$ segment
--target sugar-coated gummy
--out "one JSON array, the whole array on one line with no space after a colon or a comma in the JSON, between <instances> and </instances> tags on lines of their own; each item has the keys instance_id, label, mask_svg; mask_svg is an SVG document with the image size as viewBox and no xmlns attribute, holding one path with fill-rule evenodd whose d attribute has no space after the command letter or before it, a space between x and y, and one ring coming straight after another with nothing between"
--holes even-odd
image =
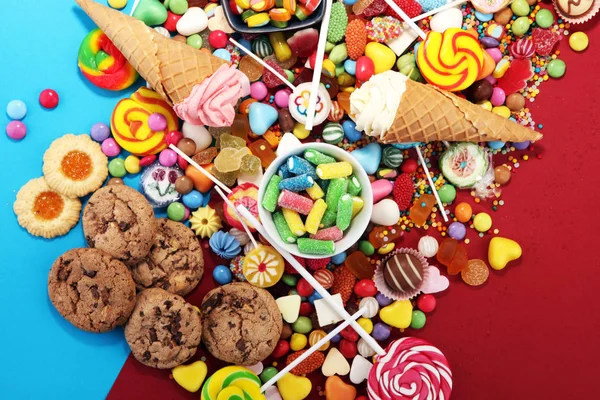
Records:
<instances>
[{"instance_id":1,"label":"sugar-coated gummy","mask_svg":"<svg viewBox=\"0 0 600 400\"><path fill-rule=\"evenodd\" d=\"M283 163L278 169L278 170L277 174L283 179L289 178L293 176L291 172L289 170L287 166L287 163Z\"/></svg>"},{"instance_id":2,"label":"sugar-coated gummy","mask_svg":"<svg viewBox=\"0 0 600 400\"><path fill-rule=\"evenodd\" d=\"M316 181L313 186L309 188L306 189L307 194L314 200L322 199L325 195L325 193Z\"/></svg>"},{"instance_id":3,"label":"sugar-coated gummy","mask_svg":"<svg viewBox=\"0 0 600 400\"><path fill-rule=\"evenodd\" d=\"M331 180L326 196L326 202L328 206L328 210L336 211L337 213L337 208L339 200L343 195L347 193L348 182L348 178L337 178Z\"/></svg>"},{"instance_id":4,"label":"sugar-coated gummy","mask_svg":"<svg viewBox=\"0 0 600 400\"><path fill-rule=\"evenodd\" d=\"M336 221L336 225L340 230L345 231L350 225L352 218L352 213L353 199L350 194L346 194L339 198L338 209Z\"/></svg>"},{"instance_id":5,"label":"sugar-coated gummy","mask_svg":"<svg viewBox=\"0 0 600 400\"><path fill-rule=\"evenodd\" d=\"M343 237L343 233L336 225L331 227L319 230L316 234L309 236L313 239L324 240L332 240L335 242L341 240Z\"/></svg>"},{"instance_id":6,"label":"sugar-coated gummy","mask_svg":"<svg viewBox=\"0 0 600 400\"><path fill-rule=\"evenodd\" d=\"M323 216L327 209L327 205L323 199L320 199L315 202L306 219L305 224L305 228L308 233L315 234L318 230Z\"/></svg>"},{"instance_id":7,"label":"sugar-coated gummy","mask_svg":"<svg viewBox=\"0 0 600 400\"><path fill-rule=\"evenodd\" d=\"M340 162L325 164L317 165L316 172L319 178L329 180L338 178L349 177L352 173L352 168L351 164L345 161Z\"/></svg>"},{"instance_id":8,"label":"sugar-coated gummy","mask_svg":"<svg viewBox=\"0 0 600 400\"><path fill-rule=\"evenodd\" d=\"M336 223L337 216L337 212L338 211L334 210L327 209L322 219L321 220L321 225L320 223L321 228L328 228L334 226Z\"/></svg>"},{"instance_id":9,"label":"sugar-coated gummy","mask_svg":"<svg viewBox=\"0 0 600 400\"><path fill-rule=\"evenodd\" d=\"M348 193L352 195L353 196L357 196L361 193L362 187L358 179L355 175L353 175L349 178L348 189Z\"/></svg>"},{"instance_id":10,"label":"sugar-coated gummy","mask_svg":"<svg viewBox=\"0 0 600 400\"><path fill-rule=\"evenodd\" d=\"M306 230L303 222L300 216L296 211L284 208L282 211L283 215L288 226L292 233L297 236L301 236L305 234Z\"/></svg>"},{"instance_id":11,"label":"sugar-coated gummy","mask_svg":"<svg viewBox=\"0 0 600 400\"><path fill-rule=\"evenodd\" d=\"M313 207L314 202L310 199L293 192L287 190L283 190L280 194L277 203L278 207L291 209L303 215L308 215L311 211Z\"/></svg>"},{"instance_id":12,"label":"sugar-coated gummy","mask_svg":"<svg viewBox=\"0 0 600 400\"><path fill-rule=\"evenodd\" d=\"M307 238L299 238L297 242L298 246L298 249L301 253L313 255L329 255L334 253L335 249L335 243L330 240L325 241Z\"/></svg>"},{"instance_id":13,"label":"sugar-coated gummy","mask_svg":"<svg viewBox=\"0 0 600 400\"><path fill-rule=\"evenodd\" d=\"M293 177L282 179L278 186L280 190L288 190L294 192L299 192L304 190L313 186L314 182L315 182L313 178L306 174Z\"/></svg>"},{"instance_id":14,"label":"sugar-coated gummy","mask_svg":"<svg viewBox=\"0 0 600 400\"><path fill-rule=\"evenodd\" d=\"M307 149L304 153L304 158L314 165L333 163L338 162L335 158L313 149Z\"/></svg>"},{"instance_id":15,"label":"sugar-coated gummy","mask_svg":"<svg viewBox=\"0 0 600 400\"><path fill-rule=\"evenodd\" d=\"M314 179L317 179L317 175L314 167L309 162L304 159L297 156L290 156L287 161L287 167L290 172L295 175L299 175L306 174L310 176Z\"/></svg>"},{"instance_id":16,"label":"sugar-coated gummy","mask_svg":"<svg viewBox=\"0 0 600 400\"><path fill-rule=\"evenodd\" d=\"M279 188L279 184L283 179L278 175L273 175L268 182L267 187L263 196L262 205L265 209L271 212L274 212L276 208L280 192Z\"/></svg>"},{"instance_id":17,"label":"sugar-coated gummy","mask_svg":"<svg viewBox=\"0 0 600 400\"><path fill-rule=\"evenodd\" d=\"M279 211L273 214L273 221L277 231L280 237L283 242L291 244L296 243L297 237L292 232L289 228L287 223L281 211Z\"/></svg>"}]
</instances>

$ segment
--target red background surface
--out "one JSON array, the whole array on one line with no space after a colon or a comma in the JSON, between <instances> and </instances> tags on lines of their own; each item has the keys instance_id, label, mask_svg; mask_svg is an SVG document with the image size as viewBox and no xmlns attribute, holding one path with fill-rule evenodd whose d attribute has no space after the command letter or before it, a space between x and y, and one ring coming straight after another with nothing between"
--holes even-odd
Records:
<instances>
[{"instance_id":1,"label":"red background surface","mask_svg":"<svg viewBox=\"0 0 600 400\"><path fill-rule=\"evenodd\" d=\"M536 122L543 124L544 139L536 145L533 154L542 153L543 160L521 161L522 166L507 186L502 197L506 204L496 213L492 213L494 227L500 230L499 236L507 236L521 243L525 255L502 271L492 271L488 282L479 288L470 288L457 277L451 277L450 289L436 296L439 303L435 312L429 315L425 329L405 333L426 339L441 349L450 361L454 379L453 399L595 399L600 348L597 337L600 327L596 296L600 290L598 244L600 221L597 204L600 193L596 159L600 126L599 108L600 81L597 70L600 65L600 29L598 23L582 28L590 37L590 48L580 54L573 52L564 39L560 46L561 58L568 64L565 78L544 83L531 111ZM200 395L187 393L169 378L169 371L161 371L143 366L130 355L108 397L113 400L134 398L157 399L197 399ZM199 305L203 296L213 283L211 273L215 262L208 261L202 285L188 298L191 303ZM488 238L480 239L469 229L471 244L467 246L470 258L486 258ZM404 237L402 245L415 247L423 231L413 231ZM209 361L209 374L223 365ZM314 383L311 398L318 398Z\"/></svg>"}]
</instances>

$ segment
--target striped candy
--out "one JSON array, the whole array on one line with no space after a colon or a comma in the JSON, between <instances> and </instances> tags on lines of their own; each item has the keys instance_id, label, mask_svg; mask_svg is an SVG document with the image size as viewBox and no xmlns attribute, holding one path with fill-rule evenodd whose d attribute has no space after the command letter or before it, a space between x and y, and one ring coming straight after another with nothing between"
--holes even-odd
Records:
<instances>
[{"instance_id":1,"label":"striped candy","mask_svg":"<svg viewBox=\"0 0 600 400\"><path fill-rule=\"evenodd\" d=\"M260 393L261 381L253 372L243 367L233 366L229 366L219 370L207 379L202 389L201 400L238 400L266 400L265 396Z\"/></svg>"},{"instance_id":2,"label":"striped candy","mask_svg":"<svg viewBox=\"0 0 600 400\"><path fill-rule=\"evenodd\" d=\"M323 130L322 135L324 141L329 144L338 144L343 140L344 136L344 132L342 127L339 123L335 122L330 122L325 125Z\"/></svg>"},{"instance_id":3,"label":"striped candy","mask_svg":"<svg viewBox=\"0 0 600 400\"><path fill-rule=\"evenodd\" d=\"M254 54L261 58L264 58L272 54L273 54L273 49L267 37L263 36L256 38L252 43L252 50Z\"/></svg>"}]
</instances>

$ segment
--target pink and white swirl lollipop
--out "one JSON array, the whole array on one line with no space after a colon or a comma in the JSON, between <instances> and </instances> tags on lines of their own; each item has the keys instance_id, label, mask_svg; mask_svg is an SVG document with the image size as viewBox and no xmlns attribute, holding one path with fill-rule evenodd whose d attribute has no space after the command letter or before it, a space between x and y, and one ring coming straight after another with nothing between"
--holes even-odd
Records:
<instances>
[{"instance_id":1,"label":"pink and white swirl lollipop","mask_svg":"<svg viewBox=\"0 0 600 400\"><path fill-rule=\"evenodd\" d=\"M371 400L391 400L408 399L431 400L448 400L452 390L452 374L447 360L441 351L426 341L418 338L404 337L391 343L386 350L386 355L376 357L376 362L370 372L368 379L368 395Z\"/></svg>"}]
</instances>

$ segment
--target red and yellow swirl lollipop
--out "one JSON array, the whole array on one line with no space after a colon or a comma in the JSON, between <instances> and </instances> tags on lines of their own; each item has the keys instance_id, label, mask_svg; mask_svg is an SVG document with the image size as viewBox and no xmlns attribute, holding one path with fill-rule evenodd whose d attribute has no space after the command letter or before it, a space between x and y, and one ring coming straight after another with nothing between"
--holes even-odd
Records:
<instances>
[{"instance_id":1,"label":"red and yellow swirl lollipop","mask_svg":"<svg viewBox=\"0 0 600 400\"><path fill-rule=\"evenodd\" d=\"M483 67L484 57L483 51L477 38L465 31L458 28L449 28L443 34L438 32L430 31L417 50L417 60L419 69L424 78L431 84L448 91L459 91L465 89L475 82Z\"/></svg>"},{"instance_id":2,"label":"red and yellow swirl lollipop","mask_svg":"<svg viewBox=\"0 0 600 400\"><path fill-rule=\"evenodd\" d=\"M132 98L120 100L113 111L111 119L111 128L114 138L122 148L135 155L143 156L157 153L166 148L165 136L169 131L178 130L179 121L172 108L155 92L142 86L130 96ZM152 114L159 114L163 116L166 123L163 129L152 129L149 123L149 119Z\"/></svg>"},{"instance_id":3,"label":"red and yellow swirl lollipop","mask_svg":"<svg viewBox=\"0 0 600 400\"><path fill-rule=\"evenodd\" d=\"M84 39L80 46L78 54L78 65L84 76L93 84L101 88L114 91L118 91L129 87L138 79L138 73L129 63L123 55L100 29L93 29Z\"/></svg>"}]
</instances>

